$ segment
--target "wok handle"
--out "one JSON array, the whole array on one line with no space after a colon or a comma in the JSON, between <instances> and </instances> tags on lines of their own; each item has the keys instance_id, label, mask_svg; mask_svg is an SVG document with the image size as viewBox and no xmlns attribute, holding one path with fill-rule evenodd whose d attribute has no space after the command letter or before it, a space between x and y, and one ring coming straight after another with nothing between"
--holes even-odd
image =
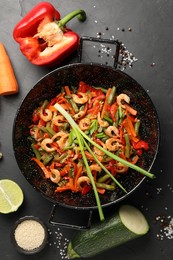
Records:
<instances>
[{"instance_id":1,"label":"wok handle","mask_svg":"<svg viewBox=\"0 0 173 260\"><path fill-rule=\"evenodd\" d=\"M102 43L107 44L111 44L116 46L115 50L115 54L113 55L114 59L113 67L116 68L117 68L119 59L119 55L120 51L121 43L117 40L104 39L91 37L85 36L84 36L80 38L80 42L78 50L78 60L81 64L82 58L83 46L83 42L86 41Z\"/></svg>"},{"instance_id":2,"label":"wok handle","mask_svg":"<svg viewBox=\"0 0 173 260\"><path fill-rule=\"evenodd\" d=\"M91 210L89 210L89 214L87 224L85 225L79 225L67 223L65 223L54 221L54 217L56 212L56 209L58 205L57 204L53 204L53 206L48 220L49 224L50 224L54 226L58 226L66 228L75 229L77 230L86 229L90 228L91 224L91 220L93 211Z\"/></svg>"}]
</instances>

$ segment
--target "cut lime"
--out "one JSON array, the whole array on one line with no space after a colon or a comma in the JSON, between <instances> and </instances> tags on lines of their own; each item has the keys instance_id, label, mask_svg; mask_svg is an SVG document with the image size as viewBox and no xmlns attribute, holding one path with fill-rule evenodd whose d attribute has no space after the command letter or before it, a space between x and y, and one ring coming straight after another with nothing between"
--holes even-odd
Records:
<instances>
[{"instance_id":1,"label":"cut lime","mask_svg":"<svg viewBox=\"0 0 173 260\"><path fill-rule=\"evenodd\" d=\"M7 179L4 179L0 180L0 213L4 213L5 214L13 212L17 210L21 205L23 201L24 196L22 191L18 184L11 180Z\"/></svg>"}]
</instances>

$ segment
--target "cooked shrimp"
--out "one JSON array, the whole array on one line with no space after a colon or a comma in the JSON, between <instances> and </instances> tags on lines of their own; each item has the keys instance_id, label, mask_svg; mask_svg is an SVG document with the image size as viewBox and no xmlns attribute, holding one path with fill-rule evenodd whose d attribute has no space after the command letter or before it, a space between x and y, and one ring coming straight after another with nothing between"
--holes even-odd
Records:
<instances>
[{"instance_id":1,"label":"cooked shrimp","mask_svg":"<svg viewBox=\"0 0 173 260\"><path fill-rule=\"evenodd\" d=\"M122 101L124 101L129 104L130 102L130 98L127 94L123 94L123 93L117 96L117 104L122 106L122 108L126 108L125 107L122 103Z\"/></svg>"},{"instance_id":2,"label":"cooked shrimp","mask_svg":"<svg viewBox=\"0 0 173 260\"><path fill-rule=\"evenodd\" d=\"M50 180L55 183L58 183L59 182L61 178L59 170L55 169L50 168L52 169L50 169L51 173L50 176Z\"/></svg>"},{"instance_id":3,"label":"cooked shrimp","mask_svg":"<svg viewBox=\"0 0 173 260\"><path fill-rule=\"evenodd\" d=\"M78 95L74 94L72 94L72 97L75 103L80 104L84 104L88 101L89 97L87 93L79 92L78 91Z\"/></svg>"},{"instance_id":4,"label":"cooked shrimp","mask_svg":"<svg viewBox=\"0 0 173 260\"><path fill-rule=\"evenodd\" d=\"M90 180L89 177L85 176L82 176L78 178L77 182L77 186L80 190L81 188L81 183L87 182L87 184L90 184Z\"/></svg>"},{"instance_id":5,"label":"cooked shrimp","mask_svg":"<svg viewBox=\"0 0 173 260\"><path fill-rule=\"evenodd\" d=\"M86 117L84 118L79 121L79 125L80 129L85 131L85 130L89 129L90 125L90 119Z\"/></svg>"},{"instance_id":6,"label":"cooked shrimp","mask_svg":"<svg viewBox=\"0 0 173 260\"><path fill-rule=\"evenodd\" d=\"M118 141L117 143L117 139L113 137L108 139L107 139L105 143L106 147L109 151L114 151L118 150L121 146L121 145Z\"/></svg>"},{"instance_id":7,"label":"cooked shrimp","mask_svg":"<svg viewBox=\"0 0 173 260\"><path fill-rule=\"evenodd\" d=\"M52 118L52 111L48 109L46 109L43 111L42 107L40 110L40 117L43 121L47 122L51 120ZM46 114L44 114L45 111Z\"/></svg>"},{"instance_id":8,"label":"cooked shrimp","mask_svg":"<svg viewBox=\"0 0 173 260\"><path fill-rule=\"evenodd\" d=\"M95 171L100 172L102 171L102 168L97 164L93 164L89 166L91 171Z\"/></svg>"},{"instance_id":9,"label":"cooked shrimp","mask_svg":"<svg viewBox=\"0 0 173 260\"><path fill-rule=\"evenodd\" d=\"M122 163L118 162L116 165L116 172L121 173L129 171L128 170L128 166L123 165Z\"/></svg>"},{"instance_id":10,"label":"cooked shrimp","mask_svg":"<svg viewBox=\"0 0 173 260\"><path fill-rule=\"evenodd\" d=\"M73 117L76 121L77 120L84 116L85 115L85 111L81 110L81 111L74 115Z\"/></svg>"},{"instance_id":11,"label":"cooked shrimp","mask_svg":"<svg viewBox=\"0 0 173 260\"><path fill-rule=\"evenodd\" d=\"M45 138L41 143L41 148L47 152L51 152L55 151L55 148L53 147L49 147L50 144L53 143L53 140L49 138Z\"/></svg>"},{"instance_id":12,"label":"cooked shrimp","mask_svg":"<svg viewBox=\"0 0 173 260\"><path fill-rule=\"evenodd\" d=\"M62 131L57 133L52 137L52 139L51 140L56 142L56 144L57 142L60 148L64 148L67 144L67 142L69 134L66 133Z\"/></svg>"},{"instance_id":13,"label":"cooked shrimp","mask_svg":"<svg viewBox=\"0 0 173 260\"><path fill-rule=\"evenodd\" d=\"M102 151L98 148L94 146L93 151L94 149L94 153L98 156L104 156L104 152ZM104 145L106 144L100 141L99 144L101 146L105 149L107 149L106 145Z\"/></svg>"},{"instance_id":14,"label":"cooked shrimp","mask_svg":"<svg viewBox=\"0 0 173 260\"><path fill-rule=\"evenodd\" d=\"M117 127L113 126L109 126L105 131L106 134L110 137L114 137L118 135L119 133L119 131Z\"/></svg>"},{"instance_id":15,"label":"cooked shrimp","mask_svg":"<svg viewBox=\"0 0 173 260\"><path fill-rule=\"evenodd\" d=\"M109 123L106 121L102 120L100 116L100 112L99 112L97 117L99 125L104 128L109 126Z\"/></svg>"},{"instance_id":16,"label":"cooked shrimp","mask_svg":"<svg viewBox=\"0 0 173 260\"><path fill-rule=\"evenodd\" d=\"M79 148L75 146L74 148L75 154L72 158L72 161L74 161L78 158L79 154Z\"/></svg>"},{"instance_id":17,"label":"cooked shrimp","mask_svg":"<svg viewBox=\"0 0 173 260\"><path fill-rule=\"evenodd\" d=\"M54 117L52 121L54 125L59 126L63 126L65 121L65 120L64 116L60 115L58 115Z\"/></svg>"}]
</instances>

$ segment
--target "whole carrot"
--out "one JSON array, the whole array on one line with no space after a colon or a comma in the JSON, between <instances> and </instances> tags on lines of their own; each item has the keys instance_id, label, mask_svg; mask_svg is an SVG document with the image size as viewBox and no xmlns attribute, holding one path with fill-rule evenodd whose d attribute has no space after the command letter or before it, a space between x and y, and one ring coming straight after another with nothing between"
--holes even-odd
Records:
<instances>
[{"instance_id":1,"label":"whole carrot","mask_svg":"<svg viewBox=\"0 0 173 260\"><path fill-rule=\"evenodd\" d=\"M0 43L0 95L7 95L14 94L18 92L18 85L14 72L11 62L5 49L2 43Z\"/></svg>"}]
</instances>

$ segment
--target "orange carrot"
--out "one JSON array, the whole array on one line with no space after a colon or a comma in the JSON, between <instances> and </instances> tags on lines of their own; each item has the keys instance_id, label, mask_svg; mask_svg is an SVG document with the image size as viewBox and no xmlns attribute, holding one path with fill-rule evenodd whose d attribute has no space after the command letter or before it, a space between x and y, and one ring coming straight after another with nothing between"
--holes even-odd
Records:
<instances>
[{"instance_id":1,"label":"orange carrot","mask_svg":"<svg viewBox=\"0 0 173 260\"><path fill-rule=\"evenodd\" d=\"M34 157L30 160L34 160L42 170L43 171L46 178L50 178L50 173L43 163L36 158Z\"/></svg>"},{"instance_id":2,"label":"orange carrot","mask_svg":"<svg viewBox=\"0 0 173 260\"><path fill-rule=\"evenodd\" d=\"M97 189L98 193L103 194L104 194L106 190L103 188L98 188L97 186Z\"/></svg>"},{"instance_id":3,"label":"orange carrot","mask_svg":"<svg viewBox=\"0 0 173 260\"><path fill-rule=\"evenodd\" d=\"M126 111L127 111L132 115L136 116L137 114L137 110L136 110L129 105L128 104L124 104L124 105L126 109Z\"/></svg>"},{"instance_id":4,"label":"orange carrot","mask_svg":"<svg viewBox=\"0 0 173 260\"><path fill-rule=\"evenodd\" d=\"M71 92L68 86L65 86L64 88L66 92L67 95L70 96L71 96Z\"/></svg>"},{"instance_id":5,"label":"orange carrot","mask_svg":"<svg viewBox=\"0 0 173 260\"><path fill-rule=\"evenodd\" d=\"M103 119L105 112L107 108L108 102L108 98L110 94L111 90L111 88L108 88L107 93L106 91L106 96L104 104L102 110L101 115L101 119Z\"/></svg>"},{"instance_id":6,"label":"orange carrot","mask_svg":"<svg viewBox=\"0 0 173 260\"><path fill-rule=\"evenodd\" d=\"M2 43L0 43L0 95L7 95L14 94L18 92L18 85L11 62L5 49Z\"/></svg>"},{"instance_id":7,"label":"orange carrot","mask_svg":"<svg viewBox=\"0 0 173 260\"><path fill-rule=\"evenodd\" d=\"M81 176L83 168L82 170L82 166L78 168L75 178L74 184L76 191L78 187L77 186L77 181L80 176Z\"/></svg>"},{"instance_id":8,"label":"orange carrot","mask_svg":"<svg viewBox=\"0 0 173 260\"><path fill-rule=\"evenodd\" d=\"M132 164L136 164L139 158L139 156L137 154L131 162Z\"/></svg>"}]
</instances>

